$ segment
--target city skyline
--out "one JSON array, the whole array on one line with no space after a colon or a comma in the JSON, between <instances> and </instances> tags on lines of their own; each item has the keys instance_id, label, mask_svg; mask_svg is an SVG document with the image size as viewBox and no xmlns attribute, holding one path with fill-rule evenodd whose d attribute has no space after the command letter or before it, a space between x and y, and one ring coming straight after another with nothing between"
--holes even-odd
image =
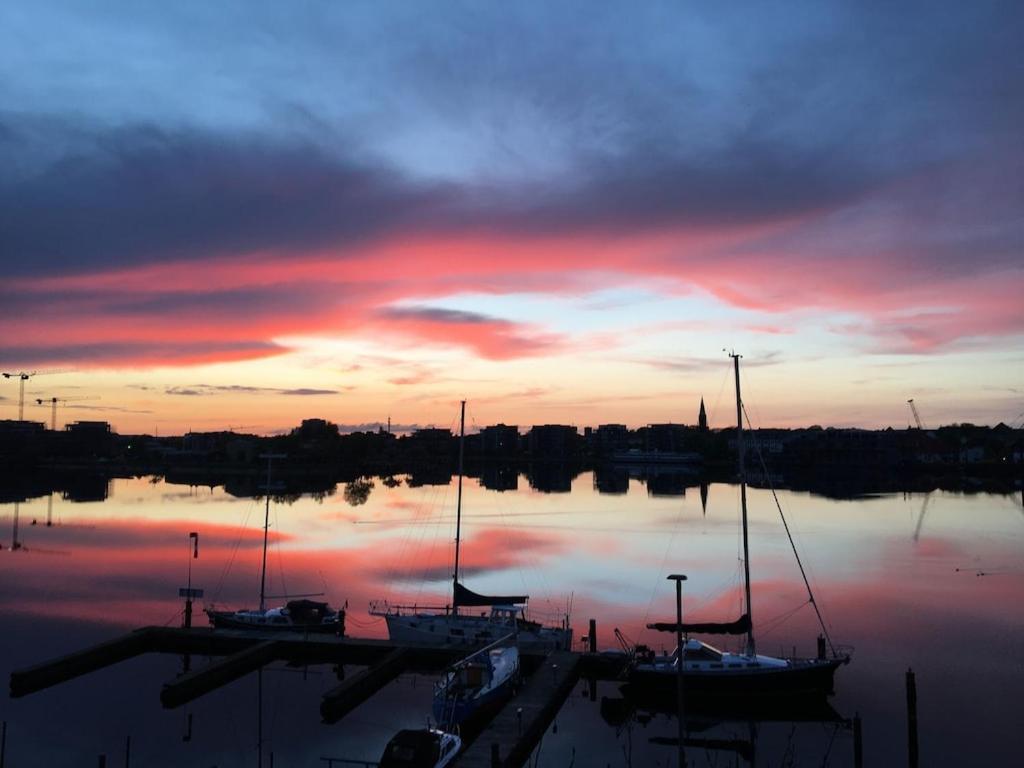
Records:
<instances>
[{"instance_id":1,"label":"city skyline","mask_svg":"<svg viewBox=\"0 0 1024 768\"><path fill-rule=\"evenodd\" d=\"M54 1L0 7L0 160L0 257L3 265L0 370L51 372L26 382L26 418L50 423L50 398L63 398L57 420L106 419L121 433L237 429L269 434L318 416L343 425L394 424L449 426L466 398L476 425L693 422L702 396L714 429L733 424L726 348L745 354L745 396L756 426L908 426L913 397L926 424L1015 422L1022 417L1023 167L1019 136L1024 90L1016 36L1022 9L1013 3L910 3L898 9L795 3L766 14L740 9L523 4L515 7L324 5L312 13L253 3L146 10L117 2L85 8ZM0 418L17 418L19 382L2 380Z\"/></svg>"}]
</instances>

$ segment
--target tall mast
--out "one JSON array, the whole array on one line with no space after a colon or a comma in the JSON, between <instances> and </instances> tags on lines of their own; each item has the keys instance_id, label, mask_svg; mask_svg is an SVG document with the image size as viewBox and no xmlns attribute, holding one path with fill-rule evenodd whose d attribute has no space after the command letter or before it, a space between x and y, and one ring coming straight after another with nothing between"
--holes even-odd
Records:
<instances>
[{"instance_id":1,"label":"tall mast","mask_svg":"<svg viewBox=\"0 0 1024 768\"><path fill-rule=\"evenodd\" d=\"M265 591L266 567L268 543L269 513L271 486L271 471L273 458L284 458L284 454L264 454L259 457L267 459L267 478L265 492L266 496L265 513L264 533L262 557L260 594L259 599L259 609L261 612L265 611Z\"/></svg>"},{"instance_id":2,"label":"tall mast","mask_svg":"<svg viewBox=\"0 0 1024 768\"><path fill-rule=\"evenodd\" d=\"M453 579L453 614L458 615L457 596L459 573L459 565L461 530L461 511L463 480L464 458L465 412L466 400L461 401L458 467L457 513L455 545L455 559Z\"/></svg>"},{"instance_id":3,"label":"tall mast","mask_svg":"<svg viewBox=\"0 0 1024 768\"><path fill-rule=\"evenodd\" d=\"M747 639L747 653L752 655L756 653L752 627L751 590L748 535L748 519L746 495L745 468L745 454L743 436L743 417L740 381L739 362L741 355L734 353L730 353L734 363L737 421L737 437L738 475L741 493L742 531L744 575L745 603L748 620Z\"/></svg>"}]
</instances>

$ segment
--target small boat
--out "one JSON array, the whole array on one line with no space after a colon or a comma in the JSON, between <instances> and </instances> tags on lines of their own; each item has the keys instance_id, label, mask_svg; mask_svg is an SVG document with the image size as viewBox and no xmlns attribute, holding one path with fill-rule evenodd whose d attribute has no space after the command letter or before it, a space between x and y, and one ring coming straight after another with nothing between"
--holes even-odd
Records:
<instances>
[{"instance_id":1,"label":"small boat","mask_svg":"<svg viewBox=\"0 0 1024 768\"><path fill-rule=\"evenodd\" d=\"M241 629L317 633L344 634L345 610L332 610L327 603L303 599L289 601L285 606L252 610L223 611L207 607L205 611L212 625L219 629Z\"/></svg>"},{"instance_id":2,"label":"small boat","mask_svg":"<svg viewBox=\"0 0 1024 768\"><path fill-rule=\"evenodd\" d=\"M379 768L442 768L452 763L462 746L460 736L438 729L401 730L389 741L379 762Z\"/></svg>"},{"instance_id":3,"label":"small boat","mask_svg":"<svg viewBox=\"0 0 1024 768\"><path fill-rule=\"evenodd\" d=\"M203 607L214 629L250 630L288 632L344 634L346 612L344 607L333 611L327 603L305 599L292 599L282 607L267 608L266 578L271 479L271 460L280 456L268 456L267 481L259 605L258 609L220 610L211 605ZM306 597L319 595L293 596Z\"/></svg>"},{"instance_id":4,"label":"small boat","mask_svg":"<svg viewBox=\"0 0 1024 768\"><path fill-rule=\"evenodd\" d=\"M744 613L736 620L729 622L682 623L681 607L676 622L649 623L648 628L677 634L680 639L686 633L747 636L741 653L724 652L707 643L691 638L679 643L673 653L658 656L648 649L637 646L629 667L628 681L635 694L651 697L678 696L681 671L683 695L688 699L732 701L759 699L763 702L782 701L788 698L824 698L833 692L833 676L838 667L849 662L849 656L841 656L833 649L831 658L825 655L825 644L828 634L819 612L822 631L817 658L780 658L757 654L751 617L751 591L743 433L743 409L740 391L739 355L733 354L736 393L738 472L740 487L743 555ZM812 605L818 609L805 574L804 579ZM686 576L674 576L669 578L685 580Z\"/></svg>"},{"instance_id":5,"label":"small boat","mask_svg":"<svg viewBox=\"0 0 1024 768\"><path fill-rule=\"evenodd\" d=\"M449 668L434 686L433 711L434 717L442 728L451 729L473 719L511 695L520 677L519 651L513 634L472 654Z\"/></svg>"},{"instance_id":6,"label":"small boat","mask_svg":"<svg viewBox=\"0 0 1024 768\"><path fill-rule=\"evenodd\" d=\"M529 597L525 595L508 595L496 596L479 594L468 589L460 581L461 523L463 467L465 435L465 400L461 404L455 549L452 602L449 606L403 606L381 601L371 601L369 614L385 618L390 640L397 643L437 645L486 645L509 633L517 634L519 647L525 650L567 650L572 648L572 633L568 614L556 625L548 626L526 619L525 612ZM466 612L470 608L491 608L479 613Z\"/></svg>"}]
</instances>

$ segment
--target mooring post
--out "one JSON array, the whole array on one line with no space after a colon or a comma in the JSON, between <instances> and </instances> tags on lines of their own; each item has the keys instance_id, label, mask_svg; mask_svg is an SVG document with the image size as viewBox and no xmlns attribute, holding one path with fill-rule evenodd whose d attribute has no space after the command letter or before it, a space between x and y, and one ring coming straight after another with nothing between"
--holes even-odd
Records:
<instances>
[{"instance_id":1,"label":"mooring post","mask_svg":"<svg viewBox=\"0 0 1024 768\"><path fill-rule=\"evenodd\" d=\"M500 768L500 758L499 747L498 743L491 743L491 768Z\"/></svg>"},{"instance_id":2,"label":"mooring post","mask_svg":"<svg viewBox=\"0 0 1024 768\"><path fill-rule=\"evenodd\" d=\"M590 653L597 653L596 623L596 619L590 619L589 622L589 635L588 633L589 649Z\"/></svg>"},{"instance_id":3,"label":"mooring post","mask_svg":"<svg viewBox=\"0 0 1024 768\"><path fill-rule=\"evenodd\" d=\"M908 768L918 768L918 733L917 710L917 698L915 674L909 667L906 673L906 689L908 736Z\"/></svg>"},{"instance_id":4,"label":"mooring post","mask_svg":"<svg viewBox=\"0 0 1024 768\"><path fill-rule=\"evenodd\" d=\"M861 716L856 712L853 721L854 753L854 768L863 768L862 728Z\"/></svg>"},{"instance_id":5,"label":"mooring post","mask_svg":"<svg viewBox=\"0 0 1024 768\"><path fill-rule=\"evenodd\" d=\"M6 732L7 728L7 721L5 720L2 724L2 729L0 729L0 768L4 768L5 760Z\"/></svg>"},{"instance_id":6,"label":"mooring post","mask_svg":"<svg viewBox=\"0 0 1024 768\"><path fill-rule=\"evenodd\" d=\"M101 753L98 757L98 768L106 768L106 755Z\"/></svg>"},{"instance_id":7,"label":"mooring post","mask_svg":"<svg viewBox=\"0 0 1024 768\"><path fill-rule=\"evenodd\" d=\"M125 758L124 762L125 768L130 768L131 746L131 738L129 734L126 738L125 749Z\"/></svg>"}]
</instances>

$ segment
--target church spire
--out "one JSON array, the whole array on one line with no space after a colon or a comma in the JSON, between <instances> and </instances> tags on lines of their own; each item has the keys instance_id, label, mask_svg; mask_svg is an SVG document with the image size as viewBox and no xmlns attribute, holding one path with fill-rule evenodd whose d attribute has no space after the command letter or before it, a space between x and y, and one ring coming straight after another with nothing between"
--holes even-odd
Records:
<instances>
[{"instance_id":1,"label":"church spire","mask_svg":"<svg viewBox=\"0 0 1024 768\"><path fill-rule=\"evenodd\" d=\"M698 421L698 427L700 431L708 431L707 415L703 398L701 397Z\"/></svg>"}]
</instances>

